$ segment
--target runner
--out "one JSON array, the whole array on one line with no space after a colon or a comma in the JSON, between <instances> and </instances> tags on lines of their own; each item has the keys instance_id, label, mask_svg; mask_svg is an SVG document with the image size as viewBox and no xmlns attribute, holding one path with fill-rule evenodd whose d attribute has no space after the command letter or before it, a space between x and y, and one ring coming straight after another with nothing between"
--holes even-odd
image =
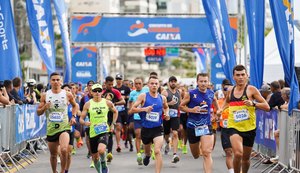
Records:
<instances>
[{"instance_id":1,"label":"runner","mask_svg":"<svg viewBox=\"0 0 300 173\"><path fill-rule=\"evenodd\" d=\"M118 116L118 112L111 101L105 99L101 97L102 95L102 86L99 84L94 84L92 87L93 98L85 104L80 119L80 123L90 127L89 129L90 139L89 137L90 142L92 157L96 169L98 173L108 173L109 171L106 161L106 146L108 142L108 132L114 130L114 125L116 122ZM109 109L113 114L113 118L112 122L110 126L108 124L108 113ZM88 111L90 122L85 122L84 120ZM101 158L101 163L100 161Z\"/></svg>"},{"instance_id":2,"label":"runner","mask_svg":"<svg viewBox=\"0 0 300 173\"><path fill-rule=\"evenodd\" d=\"M183 142L182 148L182 152L183 154L187 154L188 150L187 149L187 131L186 133L187 126L186 128L187 118L188 116L186 112L180 110L180 129L179 129L182 142ZM187 91L187 87L185 85L181 85L180 87L181 93L181 101L184 97L184 96Z\"/></svg>"},{"instance_id":3,"label":"runner","mask_svg":"<svg viewBox=\"0 0 300 173\"><path fill-rule=\"evenodd\" d=\"M229 88L229 93L227 97L225 102L229 103L229 107L228 128L230 136L230 140L234 155L233 165L235 173L240 173L241 168L243 173L247 173L250 165L250 160L249 160L253 145L256 134L256 120L255 109L258 108L262 110L269 111L270 109L269 105L259 92L257 88L251 85L248 85L248 75L246 69L243 65L236 65L233 70L233 77L236 83L234 87ZM222 107L225 108L226 104Z\"/></svg>"},{"instance_id":4,"label":"runner","mask_svg":"<svg viewBox=\"0 0 300 173\"><path fill-rule=\"evenodd\" d=\"M48 146L50 153L50 162L53 173L57 172L56 167L57 169L57 155L58 147L60 144L61 158L61 173L65 173L66 169L67 160L68 156L68 149L70 138L70 130L71 130L70 126L76 123L75 119L78 108L74 98L71 93L65 91L61 89L61 76L55 72L50 75L50 79L51 89L41 95L40 103L37 110L37 114L40 115L46 113L47 121L47 136ZM69 122L67 112L68 112L67 105L68 101L72 106L72 115L74 115Z\"/></svg>"},{"instance_id":5,"label":"runner","mask_svg":"<svg viewBox=\"0 0 300 173\"><path fill-rule=\"evenodd\" d=\"M121 94L126 103L124 104L126 105L117 105L116 107L118 111L118 118L116 128L116 133L115 131L116 137L117 146L116 150L117 152L121 152L120 140L121 136L121 130L124 136L125 136L123 140L126 140L127 136L127 132L128 128L127 124L128 118L127 105L129 97L130 91L131 93L130 88L124 85L123 84L123 77L121 74L117 74L116 77L116 81L117 85L114 88L120 91ZM132 141L129 141L130 145L130 151L133 151L133 148Z\"/></svg>"},{"instance_id":6,"label":"runner","mask_svg":"<svg viewBox=\"0 0 300 173\"><path fill-rule=\"evenodd\" d=\"M155 172L160 173L162 166L162 158L161 151L163 143L163 138L162 115L162 111L166 112L165 113L165 118L168 119L170 118L168 114L169 110L165 96L158 94L159 81L157 77L153 76L149 78L148 84L149 88L149 92L140 94L131 109L131 113L140 113L142 125L141 134L142 141L144 145L145 152L145 156L142 163L146 166L149 164L151 155L151 143L154 143L155 163Z\"/></svg>"},{"instance_id":7,"label":"runner","mask_svg":"<svg viewBox=\"0 0 300 173\"><path fill-rule=\"evenodd\" d=\"M208 78L208 74L204 73L199 73L197 76L197 82L198 86L195 90L190 90L185 96L183 100L180 105L181 110L189 114L187 121L187 130L188 140L190 144L190 148L193 156L196 160L200 155L200 141L201 143L201 148L204 160L203 165L205 173L212 173L212 159L211 154L213 147L213 141L211 121L211 106L213 103L217 110L217 114L221 113L220 112L219 107L214 96L213 90L207 89L209 83Z\"/></svg>"},{"instance_id":8,"label":"runner","mask_svg":"<svg viewBox=\"0 0 300 173\"><path fill-rule=\"evenodd\" d=\"M166 143L165 150L165 154L168 154L170 148L169 139L171 130L172 128L172 138L173 152L173 156L172 163L177 163L180 159L177 153L178 147L178 132L180 123L179 114L179 107L181 99L181 94L179 90L177 88L177 79L174 75L169 78L169 88L163 91L162 93L166 98L168 103L169 109L170 120L165 120L163 121L164 131L164 136Z\"/></svg>"},{"instance_id":9,"label":"runner","mask_svg":"<svg viewBox=\"0 0 300 173\"><path fill-rule=\"evenodd\" d=\"M113 88L114 78L110 76L107 76L105 80L105 89L103 90L102 97L110 101L115 105L123 105L125 104L125 100L123 99L121 94L118 90ZM107 147L108 152L107 157L107 162L111 162L111 161L113 158L112 152L113 144L113 132L109 132L108 142ZM113 113L110 111L109 110L108 117L108 121L109 127L113 121Z\"/></svg>"},{"instance_id":10,"label":"runner","mask_svg":"<svg viewBox=\"0 0 300 173\"><path fill-rule=\"evenodd\" d=\"M141 123L141 119L139 114L138 113L134 113L132 119L133 119L132 124L131 122L129 126L130 128L128 129L134 129L135 135L135 142L137 155L137 159L138 165L142 165L143 164L142 162L141 143L141 127L142 127ZM133 104L135 103L138 97L141 93L146 93L146 92L143 88L143 82L142 78L138 77L134 79L134 85L136 89L137 90L133 90L130 94L129 103L129 108L131 109ZM128 114L132 114L129 110Z\"/></svg>"}]
</instances>

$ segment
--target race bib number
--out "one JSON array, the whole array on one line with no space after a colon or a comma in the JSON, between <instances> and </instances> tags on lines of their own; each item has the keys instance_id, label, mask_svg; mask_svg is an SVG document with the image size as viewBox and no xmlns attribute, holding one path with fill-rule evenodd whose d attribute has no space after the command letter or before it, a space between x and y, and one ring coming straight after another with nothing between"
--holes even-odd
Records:
<instances>
[{"instance_id":1,"label":"race bib number","mask_svg":"<svg viewBox=\"0 0 300 173\"><path fill-rule=\"evenodd\" d=\"M223 127L226 128L228 127L228 120L226 119L227 120L223 120Z\"/></svg>"},{"instance_id":2,"label":"race bib number","mask_svg":"<svg viewBox=\"0 0 300 173\"><path fill-rule=\"evenodd\" d=\"M59 112L52 112L51 114L50 112L49 118L50 122L63 122L63 114Z\"/></svg>"},{"instance_id":3,"label":"race bib number","mask_svg":"<svg viewBox=\"0 0 300 173\"><path fill-rule=\"evenodd\" d=\"M107 132L107 124L105 123L100 124L94 125L94 130L97 135L102 133Z\"/></svg>"},{"instance_id":4,"label":"race bib number","mask_svg":"<svg viewBox=\"0 0 300 173\"><path fill-rule=\"evenodd\" d=\"M153 122L158 122L159 120L159 113L157 112L149 112L151 113L147 113L146 116L146 120Z\"/></svg>"},{"instance_id":5,"label":"race bib number","mask_svg":"<svg viewBox=\"0 0 300 173\"><path fill-rule=\"evenodd\" d=\"M173 118L178 116L178 110L174 109L169 109L169 116Z\"/></svg>"},{"instance_id":6,"label":"race bib number","mask_svg":"<svg viewBox=\"0 0 300 173\"><path fill-rule=\"evenodd\" d=\"M210 134L210 133L209 129L207 125L202 125L204 126L199 126L195 128L195 136L200 137L198 136L203 136L209 134Z\"/></svg>"},{"instance_id":7,"label":"race bib number","mask_svg":"<svg viewBox=\"0 0 300 173\"><path fill-rule=\"evenodd\" d=\"M125 110L125 106L123 105L117 105L116 108L118 111L119 112L124 111Z\"/></svg>"},{"instance_id":8,"label":"race bib number","mask_svg":"<svg viewBox=\"0 0 300 173\"><path fill-rule=\"evenodd\" d=\"M249 119L249 113L247 109L243 109L243 110L234 111L233 113L234 117L234 121L237 122L239 122L244 121Z\"/></svg>"}]
</instances>

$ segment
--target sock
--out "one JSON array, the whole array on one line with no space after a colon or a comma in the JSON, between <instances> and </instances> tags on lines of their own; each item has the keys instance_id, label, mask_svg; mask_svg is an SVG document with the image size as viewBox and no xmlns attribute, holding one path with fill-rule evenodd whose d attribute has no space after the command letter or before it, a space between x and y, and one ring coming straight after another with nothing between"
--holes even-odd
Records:
<instances>
[{"instance_id":1,"label":"sock","mask_svg":"<svg viewBox=\"0 0 300 173\"><path fill-rule=\"evenodd\" d=\"M234 169L232 168L228 170L229 172L230 173L234 173Z\"/></svg>"},{"instance_id":2,"label":"sock","mask_svg":"<svg viewBox=\"0 0 300 173\"><path fill-rule=\"evenodd\" d=\"M100 155L101 162L101 166L104 168L108 167L107 166L106 159L106 151L104 154Z\"/></svg>"},{"instance_id":3,"label":"sock","mask_svg":"<svg viewBox=\"0 0 300 173\"><path fill-rule=\"evenodd\" d=\"M101 173L101 165L100 160L97 160L95 163L94 161L95 167L98 173Z\"/></svg>"}]
</instances>

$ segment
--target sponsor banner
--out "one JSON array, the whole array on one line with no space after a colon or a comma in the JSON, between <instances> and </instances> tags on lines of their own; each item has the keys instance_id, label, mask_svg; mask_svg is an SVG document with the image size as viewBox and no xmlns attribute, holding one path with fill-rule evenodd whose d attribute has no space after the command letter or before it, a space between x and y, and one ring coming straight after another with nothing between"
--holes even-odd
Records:
<instances>
[{"instance_id":1,"label":"sponsor banner","mask_svg":"<svg viewBox=\"0 0 300 173\"><path fill-rule=\"evenodd\" d=\"M297 78L295 71L295 67L294 60L295 62L294 47L294 9L293 4L294 4L293 0L270 0L270 5L271 11L275 32L277 43L278 48L283 65L284 72L285 76L285 80L289 85L291 90L289 106L288 111L289 115L291 115L293 109L297 109L298 105L299 97L299 86Z\"/></svg>"},{"instance_id":2,"label":"sponsor banner","mask_svg":"<svg viewBox=\"0 0 300 173\"><path fill-rule=\"evenodd\" d=\"M262 86L263 82L264 60L264 39L265 19L264 21L265 15L265 1L263 0L246 0L244 1L245 5L245 8L247 20L248 31L249 35L250 55L250 83L256 87L259 88Z\"/></svg>"},{"instance_id":3,"label":"sponsor banner","mask_svg":"<svg viewBox=\"0 0 300 173\"><path fill-rule=\"evenodd\" d=\"M55 61L56 55L55 57L54 35L52 14L51 7L51 2L50 0L44 1L38 0L40 1L34 0L26 0L26 4L28 19L32 36L36 44L38 50L43 61L46 66L49 75L54 72L55 72L56 68L55 67Z\"/></svg>"},{"instance_id":4,"label":"sponsor banner","mask_svg":"<svg viewBox=\"0 0 300 173\"><path fill-rule=\"evenodd\" d=\"M65 64L64 79L64 83L69 83L71 80L71 58L70 47L68 26L67 15L67 9L65 3L65 1L61 0L53 0L57 16L58 22L59 22L59 26L61 33L61 37L64 50Z\"/></svg>"},{"instance_id":5,"label":"sponsor banner","mask_svg":"<svg viewBox=\"0 0 300 173\"><path fill-rule=\"evenodd\" d=\"M234 41L230 26L225 0L202 0L205 11L209 24L211 31L212 36L214 40L215 46L217 50L219 58L220 58L223 69L227 79L228 79L233 83L234 83L232 71L233 68L236 64L236 59L234 51Z\"/></svg>"},{"instance_id":6,"label":"sponsor banner","mask_svg":"<svg viewBox=\"0 0 300 173\"><path fill-rule=\"evenodd\" d=\"M147 61L145 62L157 62L162 63L164 61L164 57L162 56L146 56L145 60Z\"/></svg>"},{"instance_id":7,"label":"sponsor banner","mask_svg":"<svg viewBox=\"0 0 300 173\"><path fill-rule=\"evenodd\" d=\"M72 82L77 82L86 83L90 80L91 80L97 81L97 48L95 47L72 47L71 51L72 53Z\"/></svg>"},{"instance_id":8,"label":"sponsor banner","mask_svg":"<svg viewBox=\"0 0 300 173\"><path fill-rule=\"evenodd\" d=\"M270 112L266 112L261 110L256 110L256 132L255 143L264 145L265 146L268 148L273 149L271 150L276 151L276 145L275 141L274 132L277 128L278 126L277 121L278 111L276 110L271 110Z\"/></svg>"},{"instance_id":9,"label":"sponsor banner","mask_svg":"<svg viewBox=\"0 0 300 173\"><path fill-rule=\"evenodd\" d=\"M195 55L196 63L196 71L197 75L199 73L207 73L207 49L203 48L193 48L193 51Z\"/></svg>"},{"instance_id":10,"label":"sponsor banner","mask_svg":"<svg viewBox=\"0 0 300 173\"><path fill-rule=\"evenodd\" d=\"M3 0L1 1L0 2L0 79L1 81L6 80L11 80L16 77L21 77L22 73L20 65L20 63L18 43L15 30L14 22L10 0Z\"/></svg>"},{"instance_id":11,"label":"sponsor banner","mask_svg":"<svg viewBox=\"0 0 300 173\"><path fill-rule=\"evenodd\" d=\"M140 42L163 43L213 43L213 41L208 23L206 18L194 17L196 18L160 17L112 17L90 16L73 16L72 18L71 40L74 42Z\"/></svg>"},{"instance_id":12,"label":"sponsor banner","mask_svg":"<svg viewBox=\"0 0 300 173\"><path fill-rule=\"evenodd\" d=\"M216 49L212 49L211 52L211 81L214 85L214 90L218 90L222 89L222 82L226 77L223 70L221 62L217 54L217 53Z\"/></svg>"},{"instance_id":13,"label":"sponsor banner","mask_svg":"<svg viewBox=\"0 0 300 173\"><path fill-rule=\"evenodd\" d=\"M36 112L38 105L16 105L16 143L20 143L24 141L40 137L46 136L46 118L44 115L40 116L37 116L37 112Z\"/></svg>"}]
</instances>

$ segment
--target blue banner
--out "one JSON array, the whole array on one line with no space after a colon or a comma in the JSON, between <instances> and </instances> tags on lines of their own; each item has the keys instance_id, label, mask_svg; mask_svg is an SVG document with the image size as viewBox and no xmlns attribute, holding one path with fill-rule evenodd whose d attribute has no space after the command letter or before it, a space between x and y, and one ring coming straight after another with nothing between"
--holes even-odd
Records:
<instances>
[{"instance_id":1,"label":"blue banner","mask_svg":"<svg viewBox=\"0 0 300 173\"><path fill-rule=\"evenodd\" d=\"M261 87L263 83L264 61L264 38L265 20L264 22L265 14L265 0L244 0L247 20L248 31L249 35L250 53L250 81L251 85L253 85L258 88L262 88Z\"/></svg>"},{"instance_id":2,"label":"blue banner","mask_svg":"<svg viewBox=\"0 0 300 173\"><path fill-rule=\"evenodd\" d=\"M234 51L234 43L233 38L230 27L229 22L227 10L225 0L202 0L205 11L210 28L212 36L214 40L215 45L226 77L228 79L233 83L234 83L232 71L233 68L236 64L236 59Z\"/></svg>"},{"instance_id":3,"label":"blue banner","mask_svg":"<svg viewBox=\"0 0 300 173\"><path fill-rule=\"evenodd\" d=\"M56 56L55 55L54 36L51 7L51 1L49 0L45 1L39 0L32 1L34 0L26 0L26 4L28 19L31 31L32 36L36 44L37 48L44 63L47 69L49 75L56 70L55 67L55 60Z\"/></svg>"},{"instance_id":4,"label":"blue banner","mask_svg":"<svg viewBox=\"0 0 300 173\"><path fill-rule=\"evenodd\" d=\"M293 108L297 109L299 98L299 86L297 78L295 71L295 67L294 63L295 59L294 50L294 23L293 0L270 0L270 4L272 17L274 26L277 43L278 48L283 65L284 72L285 76L285 80L289 85L291 90L289 106L288 112L290 116Z\"/></svg>"},{"instance_id":5,"label":"blue banner","mask_svg":"<svg viewBox=\"0 0 300 173\"><path fill-rule=\"evenodd\" d=\"M16 132L16 143L20 143L24 141L40 137L42 137L46 136L46 118L44 115L40 116L37 116L36 110L37 110L38 105L16 105Z\"/></svg>"},{"instance_id":6,"label":"blue banner","mask_svg":"<svg viewBox=\"0 0 300 173\"><path fill-rule=\"evenodd\" d=\"M274 151L276 151L276 145L275 141L274 132L277 128L278 126L277 118L278 114L278 111L276 110L271 110L270 112L266 112L261 110L256 110L256 123L257 127L256 128L256 132L255 143L260 144L261 144Z\"/></svg>"},{"instance_id":7,"label":"blue banner","mask_svg":"<svg viewBox=\"0 0 300 173\"><path fill-rule=\"evenodd\" d=\"M95 47L72 47L72 82L77 82L86 83L90 80L98 81L97 80L97 48Z\"/></svg>"},{"instance_id":8,"label":"blue banner","mask_svg":"<svg viewBox=\"0 0 300 173\"><path fill-rule=\"evenodd\" d=\"M4 1L0 1L0 51L0 80L11 80L16 77L21 77L22 73L20 65L20 61L18 43L15 30L14 22L10 0L2 0Z\"/></svg>"},{"instance_id":9,"label":"blue banner","mask_svg":"<svg viewBox=\"0 0 300 173\"><path fill-rule=\"evenodd\" d=\"M67 13L67 9L64 0L53 0L57 16L61 33L62 42L64 50L65 63L64 82L65 83L69 83L71 80L71 56L70 49L69 34L67 18L68 14Z\"/></svg>"},{"instance_id":10,"label":"blue banner","mask_svg":"<svg viewBox=\"0 0 300 173\"><path fill-rule=\"evenodd\" d=\"M209 26L206 19L197 17L193 18L160 17L151 17L147 18L143 17L112 17L90 16L77 16L72 18L72 23L71 40L74 42L140 42L163 43L213 43Z\"/></svg>"},{"instance_id":11,"label":"blue banner","mask_svg":"<svg viewBox=\"0 0 300 173\"><path fill-rule=\"evenodd\" d=\"M195 55L196 63L196 71L197 75L199 73L207 73L207 56L206 49L204 48L193 48L193 51Z\"/></svg>"},{"instance_id":12,"label":"blue banner","mask_svg":"<svg viewBox=\"0 0 300 173\"><path fill-rule=\"evenodd\" d=\"M220 59L218 56L217 51L214 49L212 49L211 52L211 81L214 85L214 89L217 90L223 89L222 88L222 82L226 77L224 73Z\"/></svg>"}]
</instances>

